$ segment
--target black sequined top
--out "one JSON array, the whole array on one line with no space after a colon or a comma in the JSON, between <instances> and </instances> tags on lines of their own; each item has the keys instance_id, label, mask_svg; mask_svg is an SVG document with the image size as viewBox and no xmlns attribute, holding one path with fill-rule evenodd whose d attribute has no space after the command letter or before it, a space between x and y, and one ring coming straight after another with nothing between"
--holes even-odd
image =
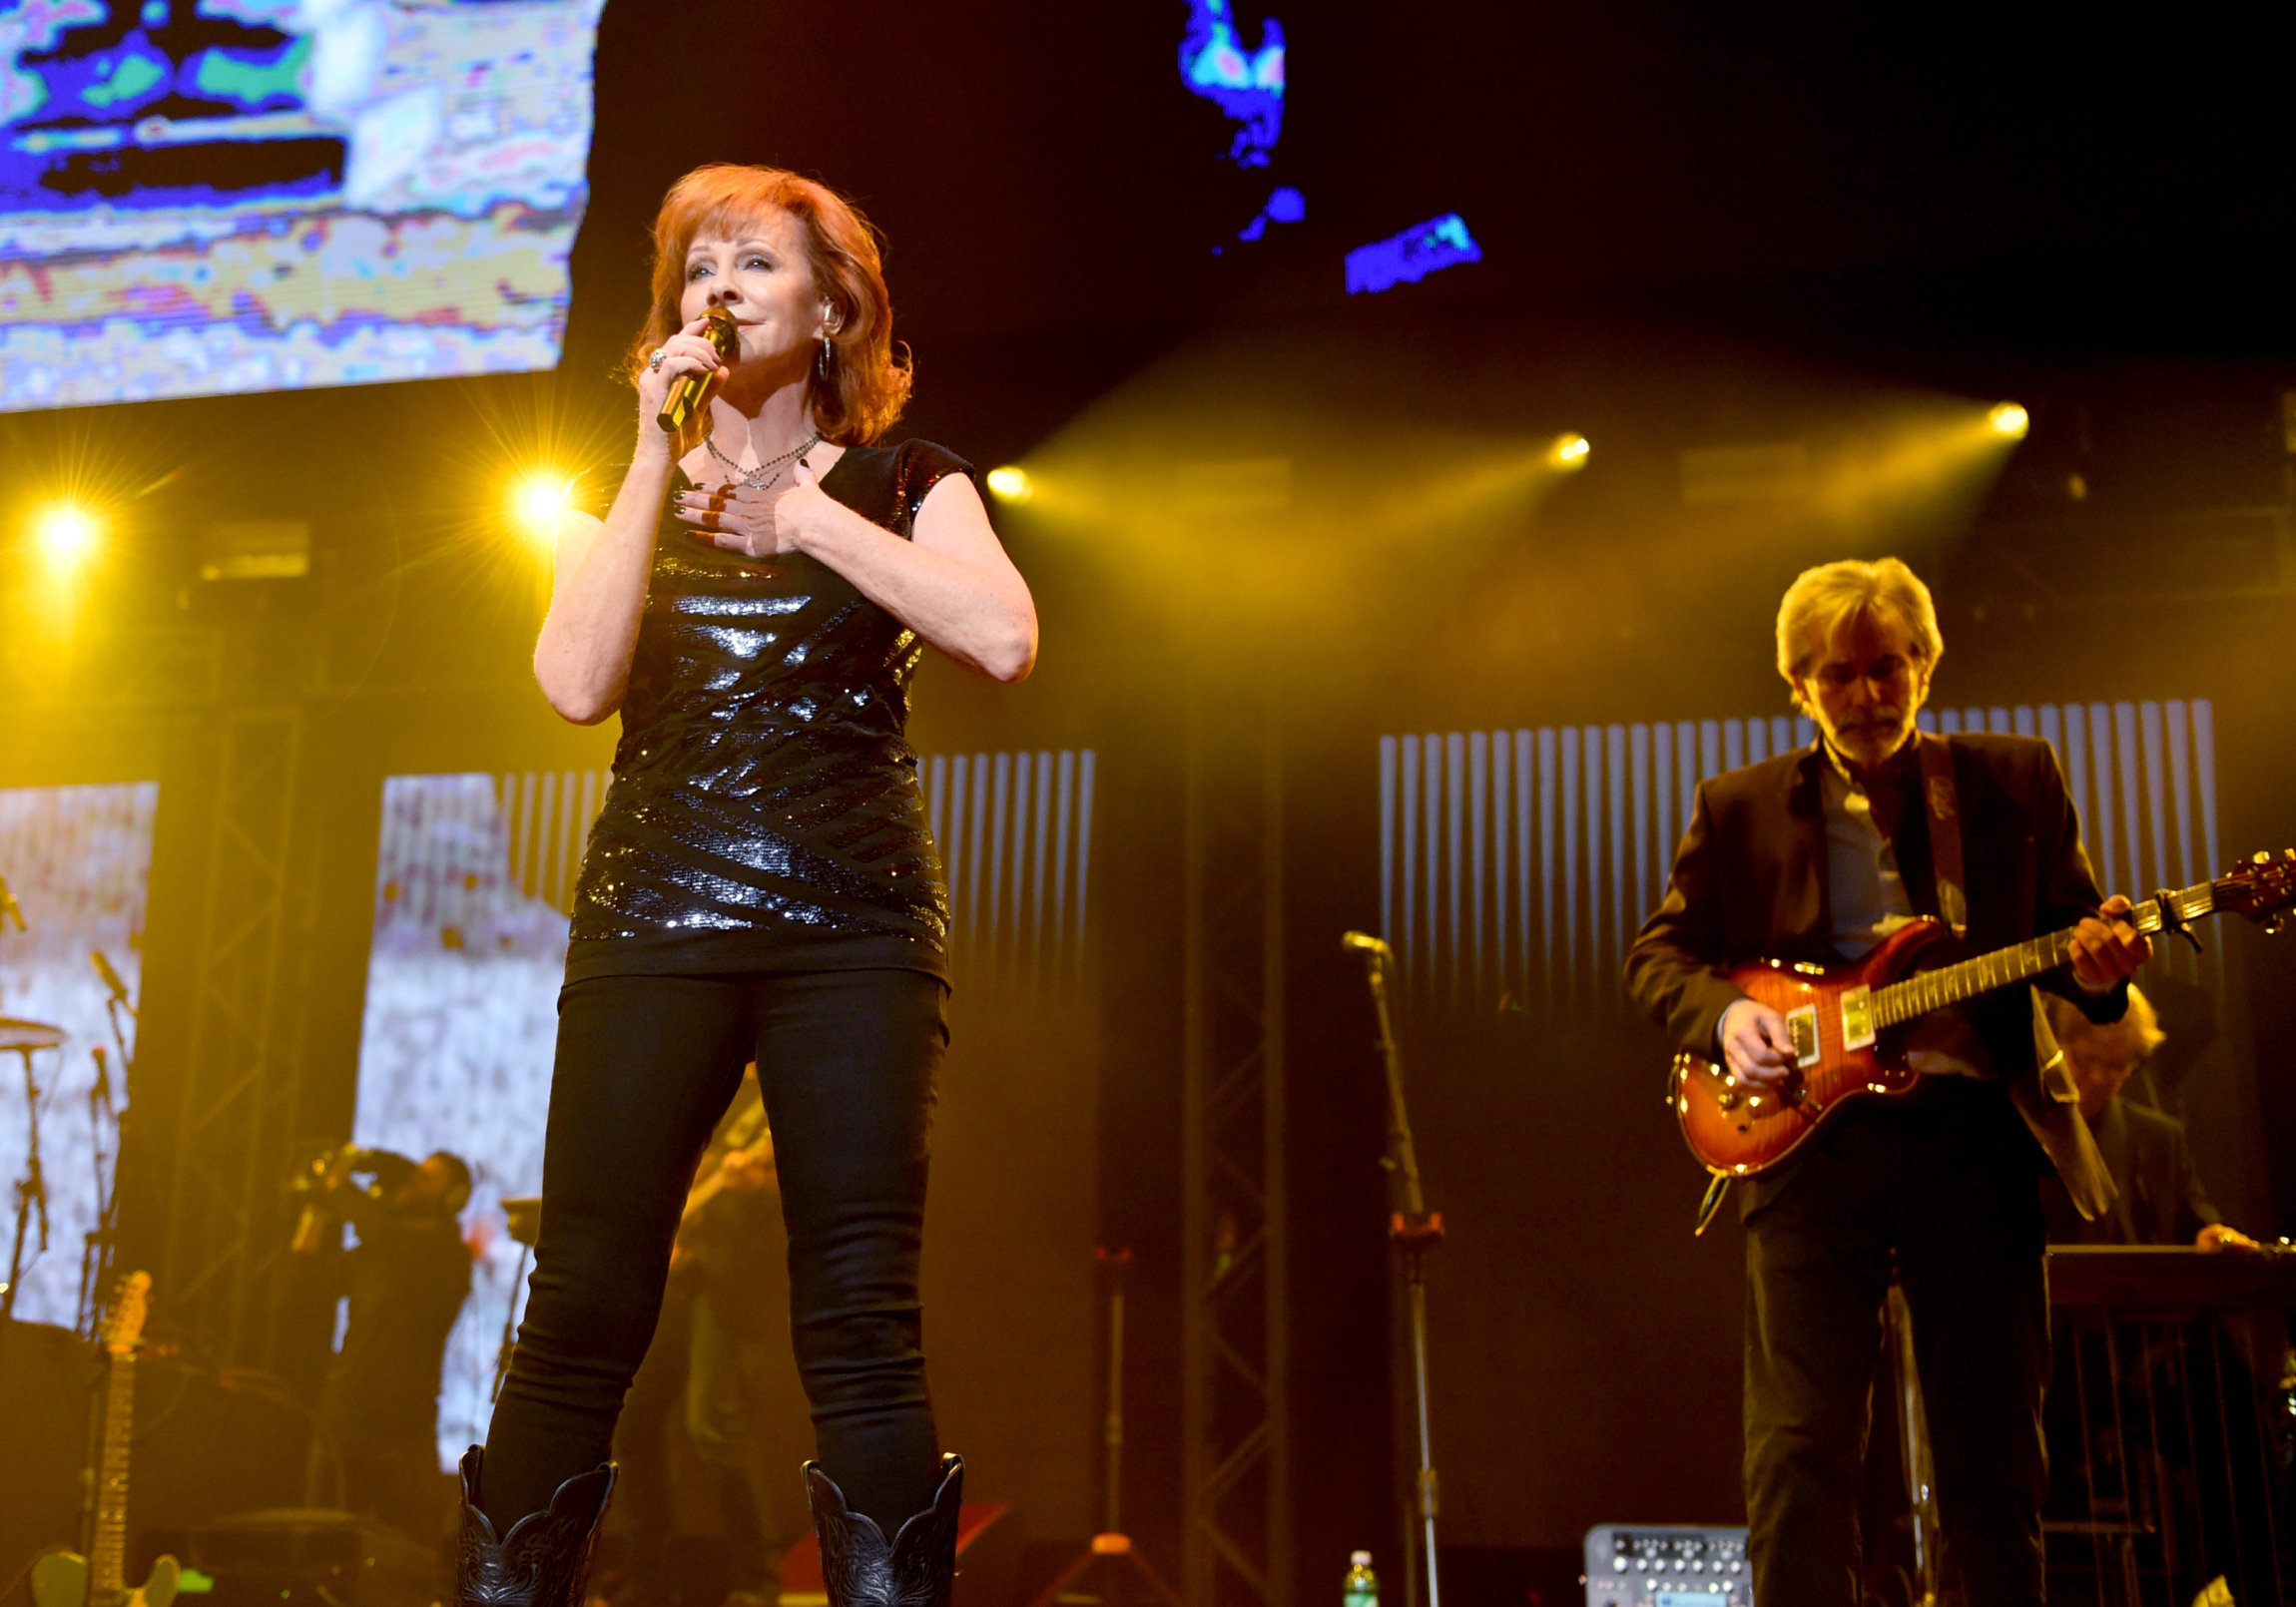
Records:
<instances>
[{"instance_id":1,"label":"black sequined top","mask_svg":"<svg viewBox=\"0 0 2296 1607\"><path fill-rule=\"evenodd\" d=\"M946 895L905 731L908 687L923 649L917 637L833 570L805 554L756 561L702 543L665 512L623 706L613 782L585 852L573 906L567 977L906 967L945 978ZM925 495L943 475L968 471L961 459L931 444L911 440L891 449L850 447L821 480L823 492L905 540Z\"/></svg>"}]
</instances>

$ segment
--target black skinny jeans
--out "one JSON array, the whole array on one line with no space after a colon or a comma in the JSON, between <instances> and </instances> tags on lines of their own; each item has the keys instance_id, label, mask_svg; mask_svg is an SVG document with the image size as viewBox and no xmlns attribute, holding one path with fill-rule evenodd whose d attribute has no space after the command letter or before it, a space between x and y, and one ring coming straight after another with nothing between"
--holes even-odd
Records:
<instances>
[{"instance_id":1,"label":"black skinny jeans","mask_svg":"<svg viewBox=\"0 0 2296 1607\"><path fill-rule=\"evenodd\" d=\"M755 1058L775 1144L788 1237L793 1339L825 1472L888 1533L932 1499L939 1453L924 1377L918 1281L932 1088L946 1046L942 983L920 971L879 969L786 974L597 977L564 988L545 1151L541 1228L525 1318L488 1437L481 1501L498 1531L545 1504L559 1483L607 1460L622 1402L655 1331L675 1232L699 1160L749 1061Z\"/></svg>"}]
</instances>

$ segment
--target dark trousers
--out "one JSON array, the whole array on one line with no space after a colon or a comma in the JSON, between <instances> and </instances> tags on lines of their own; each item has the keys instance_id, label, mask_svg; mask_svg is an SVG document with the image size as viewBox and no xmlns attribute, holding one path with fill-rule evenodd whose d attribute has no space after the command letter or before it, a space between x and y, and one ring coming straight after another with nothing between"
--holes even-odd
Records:
<instances>
[{"instance_id":1,"label":"dark trousers","mask_svg":"<svg viewBox=\"0 0 2296 1607\"><path fill-rule=\"evenodd\" d=\"M1932 1440L1948 1594L1989 1607L2043 1601L2040 1511L2047 1485L2040 1410L2050 1359L2038 1151L1999 1083L1936 1077L1905 1105L1844 1111L1747 1216L1746 1484L1757 1607L1853 1607L1859 1599L1858 1493L1888 1287L1894 1274L1906 1292Z\"/></svg>"},{"instance_id":2,"label":"dark trousers","mask_svg":"<svg viewBox=\"0 0 2296 1607\"><path fill-rule=\"evenodd\" d=\"M935 1077L946 1046L942 983L917 971L884 969L776 975L600 977L564 988L545 1149L541 1225L526 1315L488 1437L482 1500L498 1531L545 1504L558 1483L607 1460L620 1407L656 1329L675 1231L702 1151L754 1057L773 1133L788 1240L793 1339L825 1471L888 1533L932 1498L939 1454L924 1377L917 1280L926 1187L926 1136Z\"/></svg>"}]
</instances>

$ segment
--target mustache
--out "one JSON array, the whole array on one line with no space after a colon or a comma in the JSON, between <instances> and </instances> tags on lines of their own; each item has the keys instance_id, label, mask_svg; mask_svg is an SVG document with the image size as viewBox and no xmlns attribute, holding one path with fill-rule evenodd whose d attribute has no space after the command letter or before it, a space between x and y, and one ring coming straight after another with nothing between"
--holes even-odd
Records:
<instances>
[{"instance_id":1,"label":"mustache","mask_svg":"<svg viewBox=\"0 0 2296 1607\"><path fill-rule=\"evenodd\" d=\"M1893 739L1901 735L1912 723L1902 712L1891 714L1879 714L1858 720L1839 722L1833 730L1837 741L1851 742Z\"/></svg>"}]
</instances>

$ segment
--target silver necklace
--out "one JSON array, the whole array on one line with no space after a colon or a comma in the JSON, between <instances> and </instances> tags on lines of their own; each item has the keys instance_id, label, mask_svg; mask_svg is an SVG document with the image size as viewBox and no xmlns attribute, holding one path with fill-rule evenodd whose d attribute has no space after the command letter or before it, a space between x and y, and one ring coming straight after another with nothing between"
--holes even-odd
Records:
<instances>
[{"instance_id":1,"label":"silver necklace","mask_svg":"<svg viewBox=\"0 0 2296 1607\"><path fill-rule=\"evenodd\" d=\"M752 489L761 489L770 483L786 465L802 457L823 439L818 431L798 447L754 468L745 468L717 447L713 437L705 437L704 443L711 455Z\"/></svg>"}]
</instances>

